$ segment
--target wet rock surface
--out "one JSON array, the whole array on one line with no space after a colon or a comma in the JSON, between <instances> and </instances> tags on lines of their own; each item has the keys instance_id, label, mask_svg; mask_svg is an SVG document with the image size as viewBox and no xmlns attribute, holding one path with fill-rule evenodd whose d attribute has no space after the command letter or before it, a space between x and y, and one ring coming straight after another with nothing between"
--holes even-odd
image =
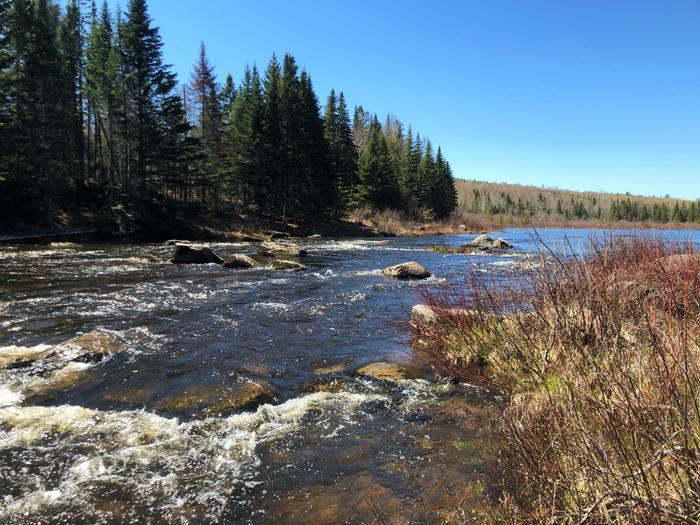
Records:
<instances>
[{"instance_id":1,"label":"wet rock surface","mask_svg":"<svg viewBox=\"0 0 700 525\"><path fill-rule=\"evenodd\" d=\"M235 254L228 257L225 261L222 266L225 268L253 268L259 265L257 261L248 256L241 254Z\"/></svg>"},{"instance_id":2,"label":"wet rock surface","mask_svg":"<svg viewBox=\"0 0 700 525\"><path fill-rule=\"evenodd\" d=\"M307 255L307 252L295 244L289 242L285 243L268 241L261 243L257 250L258 255L266 257L302 257Z\"/></svg>"},{"instance_id":3,"label":"wet rock surface","mask_svg":"<svg viewBox=\"0 0 700 525\"><path fill-rule=\"evenodd\" d=\"M176 244L174 250L171 262L175 264L210 264L208 263L222 264L224 261L210 247L192 244Z\"/></svg>"},{"instance_id":4,"label":"wet rock surface","mask_svg":"<svg viewBox=\"0 0 700 525\"><path fill-rule=\"evenodd\" d=\"M423 266L416 262L409 262L407 263L402 263L386 268L382 271L383 275L394 278L406 280L415 279L428 279L432 274Z\"/></svg>"},{"instance_id":5,"label":"wet rock surface","mask_svg":"<svg viewBox=\"0 0 700 525\"><path fill-rule=\"evenodd\" d=\"M306 266L296 262L281 259L279 260L274 260L270 263L271 267L277 270L283 270L292 271L296 272L306 270Z\"/></svg>"}]
</instances>

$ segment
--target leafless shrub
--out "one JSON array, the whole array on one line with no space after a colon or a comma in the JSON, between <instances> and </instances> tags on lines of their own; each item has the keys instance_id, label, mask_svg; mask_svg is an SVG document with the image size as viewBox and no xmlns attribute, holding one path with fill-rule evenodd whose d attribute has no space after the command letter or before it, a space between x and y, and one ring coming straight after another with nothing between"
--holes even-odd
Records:
<instances>
[{"instance_id":1,"label":"leafless shrub","mask_svg":"<svg viewBox=\"0 0 700 525\"><path fill-rule=\"evenodd\" d=\"M540 264L507 283L490 281L488 275L471 272L464 287L425 292L423 299L435 315L413 321L413 344L431 360L457 377L471 378L478 372L509 397L500 425L506 447L503 452L511 494L507 505L520 523L696 523L700 521L700 258L691 244L671 243L651 238L607 239L601 241L591 240L584 256L571 249L553 251L542 245Z\"/></svg>"}]
</instances>

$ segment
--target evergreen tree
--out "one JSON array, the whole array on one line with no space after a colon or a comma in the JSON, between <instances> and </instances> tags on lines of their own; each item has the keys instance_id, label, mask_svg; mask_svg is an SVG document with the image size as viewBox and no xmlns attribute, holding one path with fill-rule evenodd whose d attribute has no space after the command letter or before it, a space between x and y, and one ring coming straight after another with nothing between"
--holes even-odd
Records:
<instances>
[{"instance_id":1,"label":"evergreen tree","mask_svg":"<svg viewBox=\"0 0 700 525\"><path fill-rule=\"evenodd\" d=\"M347 211L351 198L354 186L357 184L357 170L358 154L354 139L348 110L344 94L342 90L338 96L337 109L337 118L336 169L337 171L335 179L339 189L338 191L341 211Z\"/></svg>"},{"instance_id":2,"label":"evergreen tree","mask_svg":"<svg viewBox=\"0 0 700 525\"><path fill-rule=\"evenodd\" d=\"M366 145L361 151L358 163L358 184L354 187L353 202L355 206L367 206L379 209L390 207L398 201L398 189L394 184L391 161L386 140L376 115L369 126Z\"/></svg>"},{"instance_id":3,"label":"evergreen tree","mask_svg":"<svg viewBox=\"0 0 700 525\"><path fill-rule=\"evenodd\" d=\"M327 217L333 210L334 180L329 168L327 147L324 137L324 128L317 97L314 91L311 78L307 71L302 71L299 81L300 90L299 95L300 107L299 111L300 123L298 134L300 141L299 152L303 176L303 183L296 186L299 215L305 219Z\"/></svg>"},{"instance_id":4,"label":"evergreen tree","mask_svg":"<svg viewBox=\"0 0 700 525\"><path fill-rule=\"evenodd\" d=\"M295 214L295 206L292 189L302 182L301 160L298 153L300 139L298 132L300 125L300 88L298 74L298 68L294 57L287 53L284 58L281 85L280 107L282 128L282 177L280 190L281 216L283 221L287 221L287 216Z\"/></svg>"},{"instance_id":5,"label":"evergreen tree","mask_svg":"<svg viewBox=\"0 0 700 525\"><path fill-rule=\"evenodd\" d=\"M216 77L213 67L209 63L203 41L200 46L199 59L193 71L190 82L190 90L193 95L196 137L201 141L202 151L198 165L200 193L203 201L207 200L207 190L211 191L214 207L218 206L218 198L221 188L223 174L221 170L223 154L222 147L223 126L222 109Z\"/></svg>"},{"instance_id":6,"label":"evergreen tree","mask_svg":"<svg viewBox=\"0 0 700 525\"><path fill-rule=\"evenodd\" d=\"M281 101L281 67L274 53L266 69L263 85L264 95L263 110L262 167L266 180L268 202L266 203L268 215L273 216L279 208L282 198L282 193L281 189L283 178L282 170L284 158Z\"/></svg>"},{"instance_id":7,"label":"evergreen tree","mask_svg":"<svg viewBox=\"0 0 700 525\"><path fill-rule=\"evenodd\" d=\"M121 56L126 95L126 138L128 155L126 161L128 189L132 197L143 202L152 198L156 180L167 175L163 170L171 160L162 159L158 156L171 139L166 135L175 131L169 118L165 118L165 111L183 113L177 106L179 98L172 93L176 84L174 76L162 60L162 42L157 28L153 27L145 0L129 0L127 15L120 28Z\"/></svg>"}]
</instances>

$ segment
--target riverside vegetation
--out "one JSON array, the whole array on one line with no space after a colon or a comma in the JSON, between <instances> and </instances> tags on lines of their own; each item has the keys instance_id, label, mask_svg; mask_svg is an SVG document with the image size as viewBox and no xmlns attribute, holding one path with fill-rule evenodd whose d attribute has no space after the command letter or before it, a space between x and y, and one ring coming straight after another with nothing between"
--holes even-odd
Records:
<instances>
[{"instance_id":1,"label":"riverside vegetation","mask_svg":"<svg viewBox=\"0 0 700 525\"><path fill-rule=\"evenodd\" d=\"M555 252L543 246L540 261L507 282L489 280L480 272L471 273L465 286L424 293L425 306L416 309L413 321L414 346L453 376L479 382L506 395L506 408L496 423L502 438L501 462L504 468L504 493L502 514L496 520L514 523L698 523L700 515L700 259L692 245L639 238L592 241L583 256L570 249Z\"/></svg>"},{"instance_id":2,"label":"riverside vegetation","mask_svg":"<svg viewBox=\"0 0 700 525\"><path fill-rule=\"evenodd\" d=\"M356 106L352 122L343 92L331 91L322 112L308 72L300 69L292 55L286 54L280 62L274 54L264 72L248 66L236 83L230 74L220 84L202 46L189 83L182 86L163 59L161 38L148 13L146 0L129 0L125 12L111 13L105 1L99 10L94 2L81 12L82 1L70 0L62 10L53 0L0 0L0 206L0 226L15 228L38 226L49 227L78 223L98 226L110 233L128 235L171 227L180 219L212 224L222 223L325 223L358 208L399 210L408 219L447 218L457 205L452 171L440 148L390 116L382 126L376 115Z\"/></svg>"}]
</instances>

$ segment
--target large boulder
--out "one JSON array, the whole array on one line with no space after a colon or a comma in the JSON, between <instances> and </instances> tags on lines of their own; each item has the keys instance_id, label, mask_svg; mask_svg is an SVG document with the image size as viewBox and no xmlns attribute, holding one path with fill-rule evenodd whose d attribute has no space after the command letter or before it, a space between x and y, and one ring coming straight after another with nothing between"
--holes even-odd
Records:
<instances>
[{"instance_id":1,"label":"large boulder","mask_svg":"<svg viewBox=\"0 0 700 525\"><path fill-rule=\"evenodd\" d=\"M279 256L286 257L298 257L307 255L306 251L302 249L297 245L292 243L283 243L269 241L261 243L257 250L258 255L269 257L275 257Z\"/></svg>"},{"instance_id":2,"label":"large boulder","mask_svg":"<svg viewBox=\"0 0 700 525\"><path fill-rule=\"evenodd\" d=\"M204 264L211 263L222 264L224 261L210 248L206 246L187 244L176 244L173 254L172 263L179 264Z\"/></svg>"},{"instance_id":3,"label":"large boulder","mask_svg":"<svg viewBox=\"0 0 700 525\"><path fill-rule=\"evenodd\" d=\"M279 259L271 262L271 266L275 269L278 270L301 271L306 270L306 266L296 262L285 260Z\"/></svg>"},{"instance_id":4,"label":"large boulder","mask_svg":"<svg viewBox=\"0 0 700 525\"><path fill-rule=\"evenodd\" d=\"M425 279L430 277L431 273L423 266L416 262L408 262L399 264L386 268L381 272L386 276L401 279Z\"/></svg>"},{"instance_id":5,"label":"large boulder","mask_svg":"<svg viewBox=\"0 0 700 525\"><path fill-rule=\"evenodd\" d=\"M503 239L499 238L495 239L487 235L480 235L468 244L472 246L482 250L499 249L510 249L514 247L509 243Z\"/></svg>"},{"instance_id":6,"label":"large boulder","mask_svg":"<svg viewBox=\"0 0 700 525\"><path fill-rule=\"evenodd\" d=\"M234 254L227 259L223 264L223 268L252 268L258 266L257 262L249 256L241 254Z\"/></svg>"}]
</instances>

